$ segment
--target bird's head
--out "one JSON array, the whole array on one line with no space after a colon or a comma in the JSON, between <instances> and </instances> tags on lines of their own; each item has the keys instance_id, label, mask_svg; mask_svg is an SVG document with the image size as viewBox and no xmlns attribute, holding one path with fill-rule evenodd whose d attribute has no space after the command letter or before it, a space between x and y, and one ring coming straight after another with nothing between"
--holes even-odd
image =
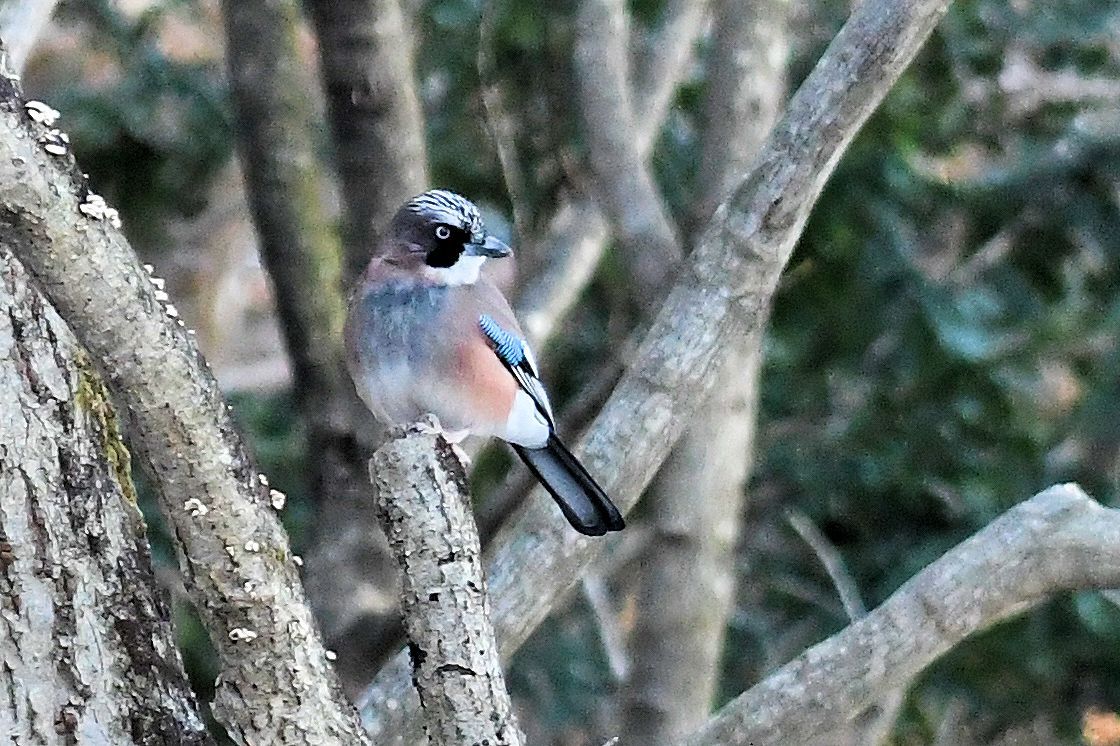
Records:
<instances>
[{"instance_id":1,"label":"bird's head","mask_svg":"<svg viewBox=\"0 0 1120 746\"><path fill-rule=\"evenodd\" d=\"M488 258L506 257L512 253L508 245L486 232L477 207L464 197L446 190L438 189L425 192L411 199L400 208L393 219L385 238L388 245L387 256L414 261L423 275L442 284L454 285L471 284L477 280L483 262Z\"/></svg>"}]
</instances>

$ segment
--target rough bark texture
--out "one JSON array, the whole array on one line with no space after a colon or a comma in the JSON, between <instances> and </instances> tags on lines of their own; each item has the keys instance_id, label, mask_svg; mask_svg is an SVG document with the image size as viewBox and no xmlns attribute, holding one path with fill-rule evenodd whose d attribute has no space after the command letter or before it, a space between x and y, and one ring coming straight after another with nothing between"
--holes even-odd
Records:
<instances>
[{"instance_id":1,"label":"rough bark texture","mask_svg":"<svg viewBox=\"0 0 1120 746\"><path fill-rule=\"evenodd\" d=\"M818 644L727 705L702 731L686 741L691 746L729 746L738 744L808 743L890 694L967 636L1023 611L1054 593L1067 590L1112 588L1120 584L1120 511L1105 508L1087 497L1075 484L1050 488L1014 508L911 579L877 609L829 639Z\"/></svg>"},{"instance_id":2,"label":"rough bark texture","mask_svg":"<svg viewBox=\"0 0 1120 746\"><path fill-rule=\"evenodd\" d=\"M626 253L627 265L633 274L632 297L636 308L647 317L653 313L682 254L672 223L634 135L636 115L629 77L628 18L624 0L583 0L577 9L574 60L577 93L596 191Z\"/></svg>"},{"instance_id":3,"label":"rough bark texture","mask_svg":"<svg viewBox=\"0 0 1120 746\"><path fill-rule=\"evenodd\" d=\"M461 462L443 438L413 427L391 439L376 452L369 467L378 492L377 505L382 524L401 570L401 603L412 669L412 680L422 704L424 728L429 740L436 744L491 744L495 746L519 746L523 743L504 681L490 617L488 597L482 573L479 540L471 512L469 490Z\"/></svg>"},{"instance_id":4,"label":"rough bark texture","mask_svg":"<svg viewBox=\"0 0 1120 746\"><path fill-rule=\"evenodd\" d=\"M423 120L413 66L412 38L406 30L405 17L397 0L310 0L309 5L319 36L323 82L327 95L347 213L346 277L353 280L368 261L378 237L402 202L426 188L428 180Z\"/></svg>"},{"instance_id":5,"label":"rough bark texture","mask_svg":"<svg viewBox=\"0 0 1120 746\"><path fill-rule=\"evenodd\" d=\"M129 461L105 387L63 322L31 285L30 277L6 249L0 245L0 629L0 733L8 744L65 744L70 743L211 744L174 643L166 605L159 595L152 571L143 518L136 506Z\"/></svg>"},{"instance_id":6,"label":"rough bark texture","mask_svg":"<svg viewBox=\"0 0 1120 746\"><path fill-rule=\"evenodd\" d=\"M764 322L769 302L811 208L845 148L915 54L950 3L946 0L864 0L799 90L746 176L713 217L627 372L579 448L584 463L625 511L632 507L687 424L708 396L726 352L738 335L758 333ZM494 540L489 569L495 626L504 659L513 653L604 546L573 533L544 494L536 491L521 514ZM385 670L367 696L379 709L363 711L371 727L387 742L407 713L407 664L396 663Z\"/></svg>"},{"instance_id":7,"label":"rough bark texture","mask_svg":"<svg viewBox=\"0 0 1120 746\"><path fill-rule=\"evenodd\" d=\"M733 551L738 533L757 420L758 382L763 336L761 332L734 340L713 393L673 451L646 496L654 532L640 567L638 611L630 645L633 668L626 687L623 733L626 744L671 744L701 726L710 712L719 681L725 632L732 605L735 575ZM747 166L773 124L785 95L786 25L788 1L747 2L729 0L717 6L716 36L710 62L697 201L693 212L705 220Z\"/></svg>"},{"instance_id":8,"label":"rough bark texture","mask_svg":"<svg viewBox=\"0 0 1120 746\"><path fill-rule=\"evenodd\" d=\"M218 651L221 673L212 710L233 738L240 743L320 743L326 740L366 743L356 717L338 687L308 609L285 534L273 510L266 481L253 466L216 383L173 305L158 291L115 224L116 215L94 194L69 153L51 154L43 144L56 142L45 127L28 116L18 85L7 72L0 76L0 237L25 266L89 353L127 414L132 445L150 473L168 523L175 533L185 587Z\"/></svg>"},{"instance_id":9,"label":"rough bark texture","mask_svg":"<svg viewBox=\"0 0 1120 746\"><path fill-rule=\"evenodd\" d=\"M22 71L40 35L49 23L58 0L7 0L0 5L0 36L3 40L9 56L9 65L17 72Z\"/></svg>"},{"instance_id":10,"label":"rough bark texture","mask_svg":"<svg viewBox=\"0 0 1120 746\"><path fill-rule=\"evenodd\" d=\"M364 467L380 429L358 398L345 368L341 330L344 318L342 247L331 223L313 137L314 108L308 94L311 77L300 61L298 49L299 5L295 0L227 0L223 5L227 38L227 54L237 121L238 142L262 258L275 287L278 311L293 368L293 388L306 429L310 487L318 505L313 540L306 557L305 586L327 644L339 653L337 669L354 690L367 680L376 662L368 648L385 627L395 624L396 580L386 543L368 506L369 484Z\"/></svg>"}]
</instances>

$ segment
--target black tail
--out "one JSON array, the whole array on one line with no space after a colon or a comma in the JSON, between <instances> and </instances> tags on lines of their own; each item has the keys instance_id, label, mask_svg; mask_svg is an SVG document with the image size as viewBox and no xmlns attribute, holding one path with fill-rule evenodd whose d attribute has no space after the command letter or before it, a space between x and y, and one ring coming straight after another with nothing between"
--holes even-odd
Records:
<instances>
[{"instance_id":1,"label":"black tail","mask_svg":"<svg viewBox=\"0 0 1120 746\"><path fill-rule=\"evenodd\" d=\"M553 433L543 448L531 449L516 445L512 446L530 470L556 501L564 515L576 530L586 535L597 536L624 528L623 517L605 493L575 457Z\"/></svg>"}]
</instances>

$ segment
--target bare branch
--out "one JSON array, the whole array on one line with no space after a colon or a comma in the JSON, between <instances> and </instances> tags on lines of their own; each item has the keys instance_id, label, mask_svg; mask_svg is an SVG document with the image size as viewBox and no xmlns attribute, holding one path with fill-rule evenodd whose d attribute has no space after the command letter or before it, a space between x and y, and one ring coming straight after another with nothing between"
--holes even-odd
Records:
<instances>
[{"instance_id":1,"label":"bare branch","mask_svg":"<svg viewBox=\"0 0 1120 746\"><path fill-rule=\"evenodd\" d=\"M629 82L627 41L628 37L628 20L624 0L583 0L577 9L574 59L578 97L596 190L627 254L627 263L634 275L633 297L636 307L651 315L654 309L649 305L662 297L672 270L682 257L680 245L656 185L633 136L635 116Z\"/></svg>"},{"instance_id":2,"label":"bare branch","mask_svg":"<svg viewBox=\"0 0 1120 746\"><path fill-rule=\"evenodd\" d=\"M8 53L9 65L18 73L22 72L33 49L40 36L49 23L58 0L6 0L0 7L0 36Z\"/></svg>"},{"instance_id":3,"label":"bare branch","mask_svg":"<svg viewBox=\"0 0 1120 746\"><path fill-rule=\"evenodd\" d=\"M949 4L949 0L863 0L793 99L784 118L770 135L750 173L740 182L729 201L719 208L682 272L631 366L582 443L583 462L624 509L632 507L691 418L706 399L725 354L738 336L759 333L779 278L812 207L845 148L916 53ZM574 535L538 490L519 517L495 539L489 573L496 630L504 659L512 654L601 550L604 544ZM378 699L378 712L367 711L372 728L385 739L409 713L401 689L408 681L393 678L408 668L395 664L380 677L376 693L400 706L394 713Z\"/></svg>"},{"instance_id":4,"label":"bare branch","mask_svg":"<svg viewBox=\"0 0 1120 746\"><path fill-rule=\"evenodd\" d=\"M848 572L838 551L806 514L800 511L792 509L787 512L786 517L789 524L812 550L828 574L839 597L850 622L854 621L864 616L867 612L857 585Z\"/></svg>"},{"instance_id":5,"label":"bare branch","mask_svg":"<svg viewBox=\"0 0 1120 746\"><path fill-rule=\"evenodd\" d=\"M551 337L557 325L574 304L592 277L600 259L608 237L608 225L602 215L590 201L580 199L563 203L553 218L543 243L542 254L551 258L542 271L535 276L518 298L518 312L530 344L539 348Z\"/></svg>"},{"instance_id":6,"label":"bare branch","mask_svg":"<svg viewBox=\"0 0 1120 746\"><path fill-rule=\"evenodd\" d=\"M1053 487L1018 505L908 581L880 607L831 638L815 646L727 705L702 731L687 741L692 746L762 743L806 743L816 734L826 733L905 684L938 657L970 635L1018 613L1057 592L1078 589L1101 589L1120 586L1120 511L1103 507L1086 496L1075 484Z\"/></svg>"},{"instance_id":7,"label":"bare branch","mask_svg":"<svg viewBox=\"0 0 1120 746\"><path fill-rule=\"evenodd\" d=\"M626 681L629 676L630 664L626 651L624 637L620 629L611 606L605 582L600 575L592 573L584 576L582 580L582 591L595 620L598 633L614 680L620 683Z\"/></svg>"},{"instance_id":8,"label":"bare branch","mask_svg":"<svg viewBox=\"0 0 1120 746\"><path fill-rule=\"evenodd\" d=\"M400 204L425 188L428 180L423 120L413 67L412 40L405 23L405 17L397 0L310 0L309 6L319 36L323 83L326 91L348 217L345 276L352 281L364 268L377 241L377 232L387 225Z\"/></svg>"},{"instance_id":9,"label":"bare branch","mask_svg":"<svg viewBox=\"0 0 1120 746\"><path fill-rule=\"evenodd\" d=\"M1050 71L1040 68L1023 49L1012 49L1008 52L998 79L999 88L1008 98L1010 117L1017 119L1029 117L1048 104L1110 104L1114 107L1120 99L1120 81L1110 77L1098 76L1085 76L1071 70L1059 71Z\"/></svg>"},{"instance_id":10,"label":"bare branch","mask_svg":"<svg viewBox=\"0 0 1120 746\"><path fill-rule=\"evenodd\" d=\"M449 744L469 743L519 746L523 743L502 674L481 565L479 541L470 509L469 491L463 466L446 440L431 433L430 428L412 427L398 434L375 452L369 470L376 486L379 517L402 572L401 602L412 668L412 679L424 710L425 730L432 743Z\"/></svg>"},{"instance_id":11,"label":"bare branch","mask_svg":"<svg viewBox=\"0 0 1120 746\"><path fill-rule=\"evenodd\" d=\"M592 199L573 197L564 201L550 223L541 254L550 258L548 265L537 274L518 300L517 306L531 343L540 348L567 313L593 275L606 246L609 236L607 220ZM664 73L657 77L640 66L635 71L635 76L650 83L648 89L634 91L636 108L644 114L633 122L635 137L642 159L646 158L665 117L668 103L658 108L656 101L669 102L685 74L689 57L681 58L677 67L671 68L664 64L665 57L645 57L644 64L658 64ZM681 44L681 49L692 50L702 23L691 29L693 36L686 36L686 24L672 21L678 17L676 13L667 15L664 29L675 28L678 32L670 44Z\"/></svg>"},{"instance_id":12,"label":"bare branch","mask_svg":"<svg viewBox=\"0 0 1120 746\"><path fill-rule=\"evenodd\" d=\"M516 121L506 105L505 96L498 78L495 59L496 27L499 4L495 2L484 3L481 11L477 65L481 89L481 96L486 119L494 144L512 209L515 235L522 239L526 236L527 220L531 214L524 174L518 162L516 144Z\"/></svg>"},{"instance_id":13,"label":"bare branch","mask_svg":"<svg viewBox=\"0 0 1120 746\"><path fill-rule=\"evenodd\" d=\"M648 152L672 102L677 85L667 85L665 81L684 78L696 43L702 31L710 0L668 0L662 12L662 18L657 28L641 45L640 51L635 55L631 76L635 116L639 121L648 119L659 124L655 127L643 127L639 124L635 130L638 151L643 155Z\"/></svg>"},{"instance_id":14,"label":"bare branch","mask_svg":"<svg viewBox=\"0 0 1120 746\"><path fill-rule=\"evenodd\" d=\"M221 676L212 710L233 738L241 743L280 743L296 732L309 741L367 743L352 709L340 693L306 604L284 530L270 505L269 487L252 463L213 377L173 306L144 270L117 227L117 214L93 193L58 134L27 111L17 83L7 73L0 78L0 241L8 244L93 358L128 415L132 446L146 464L160 498L160 506L176 537L187 591L219 653ZM267 650L269 666L260 665Z\"/></svg>"}]
</instances>

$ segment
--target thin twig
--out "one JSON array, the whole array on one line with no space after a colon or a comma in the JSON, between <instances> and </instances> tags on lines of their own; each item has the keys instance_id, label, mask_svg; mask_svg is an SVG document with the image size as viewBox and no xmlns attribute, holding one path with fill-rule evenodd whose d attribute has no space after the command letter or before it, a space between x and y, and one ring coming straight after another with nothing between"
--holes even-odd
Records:
<instances>
[{"instance_id":1,"label":"thin twig","mask_svg":"<svg viewBox=\"0 0 1120 746\"><path fill-rule=\"evenodd\" d=\"M838 550L816 526L807 515L796 509L791 508L786 511L786 519L790 525L812 550L828 574L839 597L850 622L865 616L867 611L855 582L848 572Z\"/></svg>"}]
</instances>

